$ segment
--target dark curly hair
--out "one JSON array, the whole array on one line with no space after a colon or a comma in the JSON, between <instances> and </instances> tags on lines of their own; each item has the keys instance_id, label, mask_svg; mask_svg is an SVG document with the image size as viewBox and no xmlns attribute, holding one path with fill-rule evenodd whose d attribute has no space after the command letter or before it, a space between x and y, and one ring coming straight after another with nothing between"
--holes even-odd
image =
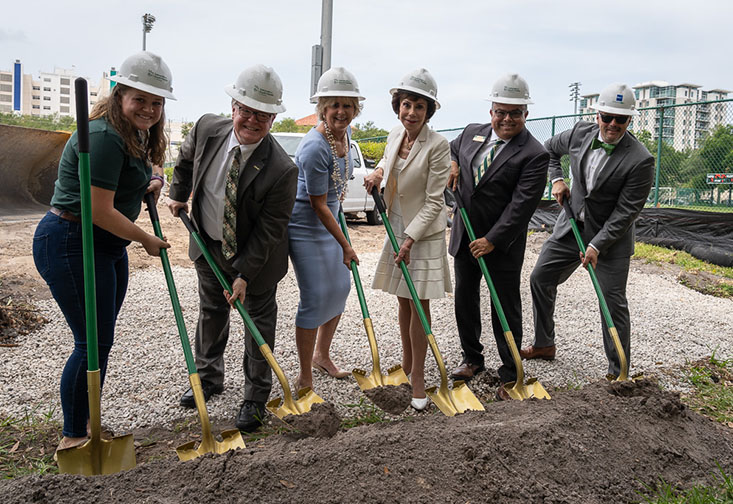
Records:
<instances>
[{"instance_id":1,"label":"dark curly hair","mask_svg":"<svg viewBox=\"0 0 733 504\"><path fill-rule=\"evenodd\" d=\"M403 90L397 90L392 97L392 107L394 112L399 115L400 104L405 99L410 99L411 101L415 101L422 99L426 101L427 107L426 121L427 123L434 114L436 110L435 101L427 97L411 92Z\"/></svg>"}]
</instances>

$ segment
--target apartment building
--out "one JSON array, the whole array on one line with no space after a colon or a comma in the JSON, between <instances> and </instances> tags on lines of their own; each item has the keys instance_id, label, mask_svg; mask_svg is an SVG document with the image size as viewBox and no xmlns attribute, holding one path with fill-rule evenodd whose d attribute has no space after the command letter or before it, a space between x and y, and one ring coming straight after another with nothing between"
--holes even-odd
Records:
<instances>
[{"instance_id":1,"label":"apartment building","mask_svg":"<svg viewBox=\"0 0 733 504\"><path fill-rule=\"evenodd\" d=\"M703 90L701 85L689 83L672 85L664 81L650 81L633 86L640 115L634 118L630 127L633 131L649 131L655 143L659 137L661 124L661 135L664 142L678 150L693 149L699 147L703 138L711 132L719 125L730 122L727 116L729 103L699 103L726 99L731 91L720 89ZM580 113L594 112L590 107L597 102L599 93L582 95L580 103ZM697 105L670 107L674 105L693 104Z\"/></svg>"},{"instance_id":2,"label":"apartment building","mask_svg":"<svg viewBox=\"0 0 733 504\"><path fill-rule=\"evenodd\" d=\"M74 81L78 76L75 69L55 68L53 72L40 72L39 77L35 79L23 71L23 65L20 60L16 60L13 65L13 69L9 71L0 70L0 112L42 116L52 115L76 117L76 105L74 89ZM105 72L97 85L89 81L89 104L90 108L101 98L109 94L109 81Z\"/></svg>"}]
</instances>

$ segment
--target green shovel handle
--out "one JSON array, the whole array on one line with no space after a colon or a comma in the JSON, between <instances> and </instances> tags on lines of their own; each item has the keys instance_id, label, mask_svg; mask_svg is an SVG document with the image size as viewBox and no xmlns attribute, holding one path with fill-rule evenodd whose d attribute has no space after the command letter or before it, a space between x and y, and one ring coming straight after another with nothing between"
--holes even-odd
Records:
<instances>
[{"instance_id":1,"label":"green shovel handle","mask_svg":"<svg viewBox=\"0 0 733 504\"><path fill-rule=\"evenodd\" d=\"M587 268L589 273L600 304L602 313L608 327L611 329L615 327L613 322L604 296L594 270L593 266L589 263ZM564 196L562 205L570 222L571 228L579 248L581 252L585 253L586 248L576 222L576 218L569 201L569 198L565 197Z\"/></svg>"},{"instance_id":2,"label":"green shovel handle","mask_svg":"<svg viewBox=\"0 0 733 504\"><path fill-rule=\"evenodd\" d=\"M94 245L91 200L91 185L89 143L89 129L87 83L83 78L76 78L75 83L75 89L77 124L77 133L80 187L84 284L88 371L99 371L96 298L94 249Z\"/></svg>"},{"instance_id":3,"label":"green shovel handle","mask_svg":"<svg viewBox=\"0 0 733 504\"><path fill-rule=\"evenodd\" d=\"M477 258L478 263L489 288L491 300L499 318L502 329L505 333L510 331L510 329L498 296L497 292L490 275L484 257L482 256ZM476 237L463 203L462 199L457 189L454 194L458 208L469 238L471 242L475 241Z\"/></svg>"},{"instance_id":4,"label":"green shovel handle","mask_svg":"<svg viewBox=\"0 0 733 504\"><path fill-rule=\"evenodd\" d=\"M178 215L198 246L221 285L230 295L233 292L231 286L224 276L221 270L214 260L204 242L187 215L183 210L180 210ZM242 317L247 328L258 346L263 347L266 343L241 302L237 299L234 305Z\"/></svg>"},{"instance_id":5,"label":"green shovel handle","mask_svg":"<svg viewBox=\"0 0 733 504\"><path fill-rule=\"evenodd\" d=\"M352 274L360 305L363 319L370 318L366 303L362 285L356 262L353 259L350 264ZM349 243L351 243L343 210L340 205L338 217L341 228L344 235Z\"/></svg>"},{"instance_id":6,"label":"green shovel handle","mask_svg":"<svg viewBox=\"0 0 733 504\"><path fill-rule=\"evenodd\" d=\"M422 325L426 334L432 334L432 331L413 283L410 275L404 261L400 261L399 265L409 290ZM399 246L386 213L386 208L378 187L374 186L372 190L372 195L385 227L391 244L395 253L399 254Z\"/></svg>"},{"instance_id":7,"label":"green shovel handle","mask_svg":"<svg viewBox=\"0 0 733 504\"><path fill-rule=\"evenodd\" d=\"M183 350L189 375L193 374L197 372L187 333L177 292L173 277L169 260L166 249L160 248L160 255L168 289ZM159 218L153 193L150 192L145 194L145 200L155 234L158 238L163 239Z\"/></svg>"}]
</instances>

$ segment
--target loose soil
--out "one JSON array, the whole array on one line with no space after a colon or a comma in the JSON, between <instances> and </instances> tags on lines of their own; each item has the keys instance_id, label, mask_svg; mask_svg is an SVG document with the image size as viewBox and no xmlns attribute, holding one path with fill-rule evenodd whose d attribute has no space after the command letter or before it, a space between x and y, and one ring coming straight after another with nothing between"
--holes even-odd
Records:
<instances>
[{"instance_id":1,"label":"loose soil","mask_svg":"<svg viewBox=\"0 0 733 504\"><path fill-rule=\"evenodd\" d=\"M364 393L376 406L389 413L395 415L400 415L410 405L412 394L412 389L410 385L404 383L398 386L392 386L392 385L377 387L364 391Z\"/></svg>"},{"instance_id":2,"label":"loose soil","mask_svg":"<svg viewBox=\"0 0 733 504\"><path fill-rule=\"evenodd\" d=\"M337 433L334 437L295 439L286 433L247 443L247 448L217 456L207 455L185 463L169 458L143 464L128 472L93 478L65 475L24 477L0 483L4 503L48 502L183 503L210 502L396 502L503 502L586 503L628 502L640 499L639 493L660 480L684 487L711 481L717 463L729 473L733 465L732 431L687 409L674 394L661 391L649 380L636 383L595 383L578 390L554 392L552 400L531 400L489 404L485 412L468 412L450 419L438 413L398 421L359 427Z\"/></svg>"},{"instance_id":3,"label":"loose soil","mask_svg":"<svg viewBox=\"0 0 733 504\"><path fill-rule=\"evenodd\" d=\"M340 430L332 404L314 405L309 418L288 419L288 425L269 427L261 434L245 437L246 448L221 455L207 455L188 462L178 462L173 448L189 441L200 441L200 427L196 418L175 423L173 427L158 427L134 431L139 466L125 473L89 478L69 475L29 476L0 482L3 503L50 502L179 503L210 502L494 502L598 503L638 501L643 491L662 480L683 488L712 482L718 464L727 473L733 472L733 430L687 409L676 395L660 390L652 381L633 383L596 382L579 390L553 390L551 399L488 403L484 412L469 412L449 418L436 411L397 420ZM3 241L0 251L0 296L4 306L41 299L53 302L33 266L31 253L32 233L38 219L0 223ZM191 266L186 252L188 239L182 225L164 210L160 212L163 231L173 246L169 254L173 264ZM383 234L362 223L352 223L350 234L356 250L376 251L382 248ZM131 268L159 267L159 259L147 256L140 246L129 247ZM214 433L229 427L231 422L213 418ZM396 391L390 389L391 398L372 400L381 407L390 407ZM532 235L528 246L538 247L545 238ZM151 229L143 213L138 222ZM0 326L3 335L9 334L10 325ZM296 424L302 420L307 421L310 430Z\"/></svg>"}]
</instances>

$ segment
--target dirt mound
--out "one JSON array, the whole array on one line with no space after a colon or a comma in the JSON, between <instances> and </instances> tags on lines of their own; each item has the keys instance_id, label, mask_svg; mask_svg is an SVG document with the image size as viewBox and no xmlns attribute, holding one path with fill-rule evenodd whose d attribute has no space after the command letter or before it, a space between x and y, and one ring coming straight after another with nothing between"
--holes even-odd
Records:
<instances>
[{"instance_id":1,"label":"dirt mound","mask_svg":"<svg viewBox=\"0 0 733 504\"><path fill-rule=\"evenodd\" d=\"M711 481L718 462L727 473L733 468L733 431L686 409L676 395L660 391L653 382L643 381L636 384L594 383L581 390L553 392L553 399L489 404L485 412L471 412L451 418L435 413L404 421L357 427L327 439L309 437L295 441L287 435L274 436L220 456L208 455L186 463L162 461L145 464L125 473L92 478L64 475L45 477L32 476L0 483L0 491L6 503L35 502L191 502L505 502L584 503L627 502L640 499L637 493L662 478L669 483L683 487Z\"/></svg>"},{"instance_id":2,"label":"dirt mound","mask_svg":"<svg viewBox=\"0 0 733 504\"><path fill-rule=\"evenodd\" d=\"M412 389L410 385L404 383L398 386L385 386L377 387L364 391L364 394L377 406L383 410L394 415L400 415L410 404L412 396Z\"/></svg>"},{"instance_id":3,"label":"dirt mound","mask_svg":"<svg viewBox=\"0 0 733 504\"><path fill-rule=\"evenodd\" d=\"M309 412L298 415L288 415L283 418L283 421L289 431L289 435L295 438L300 438L310 436L314 437L327 438L333 437L338 431L340 426L341 420L333 404L326 402L314 404Z\"/></svg>"}]
</instances>

